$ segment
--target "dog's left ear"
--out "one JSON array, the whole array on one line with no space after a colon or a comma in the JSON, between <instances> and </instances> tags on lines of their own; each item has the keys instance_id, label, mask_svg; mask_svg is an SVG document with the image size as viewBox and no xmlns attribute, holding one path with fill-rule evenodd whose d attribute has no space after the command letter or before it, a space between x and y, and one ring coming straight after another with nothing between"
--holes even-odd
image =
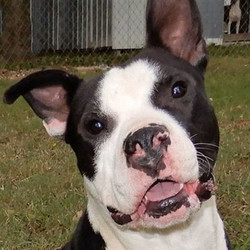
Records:
<instances>
[{"instance_id":1,"label":"dog's left ear","mask_svg":"<svg viewBox=\"0 0 250 250\"><path fill-rule=\"evenodd\" d=\"M69 115L71 103L80 83L84 82L76 76L60 70L44 70L46 71L41 71L31 74L12 86L4 93L4 97L3 101L8 104L14 103L17 98L22 95L39 118L43 119L43 124L47 131L50 136L61 137L63 138L66 129L67 121Z\"/></svg>"},{"instance_id":2,"label":"dog's left ear","mask_svg":"<svg viewBox=\"0 0 250 250\"><path fill-rule=\"evenodd\" d=\"M162 47L169 50L174 55L187 61L198 68L203 72L205 71L208 59L208 55L205 42L202 36L202 25L199 11L195 0L148 0L147 11L147 43L148 47Z\"/></svg>"}]
</instances>

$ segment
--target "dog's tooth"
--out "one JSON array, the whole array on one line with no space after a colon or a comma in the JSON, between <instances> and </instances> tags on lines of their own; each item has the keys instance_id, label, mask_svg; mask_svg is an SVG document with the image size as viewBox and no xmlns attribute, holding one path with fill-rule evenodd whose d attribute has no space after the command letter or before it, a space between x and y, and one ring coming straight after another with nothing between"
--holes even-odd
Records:
<instances>
[{"instance_id":1,"label":"dog's tooth","mask_svg":"<svg viewBox=\"0 0 250 250\"><path fill-rule=\"evenodd\" d=\"M183 183L180 183L180 190L183 189L184 185Z\"/></svg>"},{"instance_id":2,"label":"dog's tooth","mask_svg":"<svg viewBox=\"0 0 250 250\"><path fill-rule=\"evenodd\" d=\"M148 199L147 196L144 196L144 198L147 202Z\"/></svg>"}]
</instances>

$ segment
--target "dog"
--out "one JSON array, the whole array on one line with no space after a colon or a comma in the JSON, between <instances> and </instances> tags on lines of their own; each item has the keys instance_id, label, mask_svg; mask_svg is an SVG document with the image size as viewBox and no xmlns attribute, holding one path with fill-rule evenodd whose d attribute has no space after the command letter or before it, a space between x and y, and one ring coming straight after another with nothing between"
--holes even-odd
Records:
<instances>
[{"instance_id":1,"label":"dog","mask_svg":"<svg viewBox=\"0 0 250 250\"><path fill-rule=\"evenodd\" d=\"M68 250L95 250L106 249L110 250L171 249L212 249L217 250L230 249L230 244L225 232L223 223L217 210L214 192L216 188L213 176L213 167L216 160L219 144L219 131L216 117L205 91L204 76L208 60L208 55L205 43L202 37L202 27L198 8L194 0L149 0L147 6L147 45L144 50L124 64L113 68L87 81L81 79L67 72L58 70L46 70L33 73L8 89L4 95L4 103L11 104L22 95L42 122L50 136L62 138L71 146L76 155L78 167L84 179L84 185L88 198L87 210L81 218L71 240L61 249Z\"/></svg>"},{"instance_id":2,"label":"dog","mask_svg":"<svg viewBox=\"0 0 250 250\"><path fill-rule=\"evenodd\" d=\"M231 26L233 22L236 22L236 34L239 34L240 24L240 23L242 16L242 12L240 6L240 0L235 0L231 6L230 8L229 15L228 30L228 34L231 34Z\"/></svg>"}]
</instances>

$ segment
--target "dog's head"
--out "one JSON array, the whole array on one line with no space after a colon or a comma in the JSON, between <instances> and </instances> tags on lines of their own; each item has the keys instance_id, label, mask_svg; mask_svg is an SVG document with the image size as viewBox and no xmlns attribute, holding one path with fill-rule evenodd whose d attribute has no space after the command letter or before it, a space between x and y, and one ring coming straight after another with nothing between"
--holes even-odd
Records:
<instances>
[{"instance_id":1,"label":"dog's head","mask_svg":"<svg viewBox=\"0 0 250 250\"><path fill-rule=\"evenodd\" d=\"M212 176L212 171L216 158L219 140L218 126L214 113L205 92L203 75L207 64L207 55L205 43L202 37L202 31L199 13L194 0L149 0L147 8L147 48L124 65L112 69L88 81L84 81L73 75L59 70L41 71L30 75L6 91L4 99L6 103L12 103L22 94L34 111L43 121L45 127L50 135L63 137L72 147L77 157L79 169L85 180L85 185L89 198L89 213L98 207L98 211L115 224L134 228L143 227L152 227L163 228L185 220L200 207L201 201L209 198L214 188Z\"/></svg>"}]
</instances>

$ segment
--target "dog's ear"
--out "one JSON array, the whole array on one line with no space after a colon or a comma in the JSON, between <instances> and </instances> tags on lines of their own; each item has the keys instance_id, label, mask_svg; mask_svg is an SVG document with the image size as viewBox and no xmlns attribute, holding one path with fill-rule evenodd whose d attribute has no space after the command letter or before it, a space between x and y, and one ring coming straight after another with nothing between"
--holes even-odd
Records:
<instances>
[{"instance_id":1,"label":"dog's ear","mask_svg":"<svg viewBox=\"0 0 250 250\"><path fill-rule=\"evenodd\" d=\"M70 109L70 106L75 93L82 80L75 76L63 71L57 70L48 70L44 71L41 71L31 74L14 85L9 88L4 94L4 102L8 104L14 103L17 98L22 95L37 115L39 117L43 120L43 123L47 131L50 136L54 136L63 137L66 129L66 125Z\"/></svg>"},{"instance_id":2,"label":"dog's ear","mask_svg":"<svg viewBox=\"0 0 250 250\"><path fill-rule=\"evenodd\" d=\"M208 59L208 55L205 42L202 36L202 25L199 11L195 0L148 0L147 11L147 43L148 47L162 47L168 49L172 54L185 60L197 67L204 72L206 68Z\"/></svg>"}]
</instances>

